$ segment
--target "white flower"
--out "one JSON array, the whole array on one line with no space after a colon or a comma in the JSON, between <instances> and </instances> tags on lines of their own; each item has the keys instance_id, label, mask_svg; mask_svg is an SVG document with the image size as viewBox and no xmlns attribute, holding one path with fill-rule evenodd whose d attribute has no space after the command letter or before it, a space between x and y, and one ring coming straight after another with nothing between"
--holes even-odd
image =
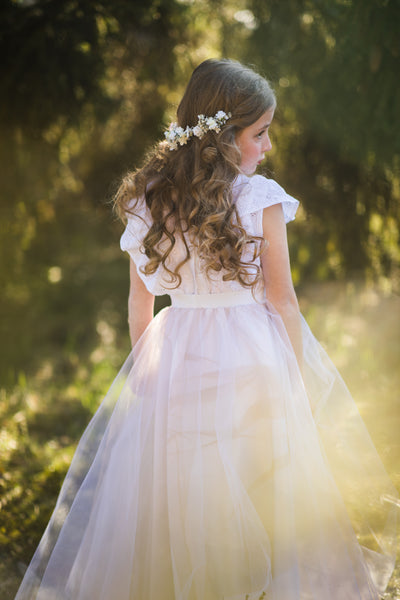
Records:
<instances>
[{"instance_id":1,"label":"white flower","mask_svg":"<svg viewBox=\"0 0 400 600\"><path fill-rule=\"evenodd\" d=\"M193 135L201 139L203 137L204 133L202 127L198 125L196 125L193 129Z\"/></svg>"},{"instance_id":2,"label":"white flower","mask_svg":"<svg viewBox=\"0 0 400 600\"><path fill-rule=\"evenodd\" d=\"M209 131L213 131L217 133L221 132L221 126L231 117L231 113L226 114L224 111L218 111L214 117L206 117L202 114L198 115L198 119L197 124L193 127L188 126L184 129L176 123L171 123L167 131L163 132L167 142L167 144L170 150L176 150L180 146L186 145L190 138L194 136L200 139Z\"/></svg>"},{"instance_id":3,"label":"white flower","mask_svg":"<svg viewBox=\"0 0 400 600\"><path fill-rule=\"evenodd\" d=\"M206 119L206 125L207 125L209 130L216 130L218 127L217 120L216 122L215 118L210 117Z\"/></svg>"}]
</instances>

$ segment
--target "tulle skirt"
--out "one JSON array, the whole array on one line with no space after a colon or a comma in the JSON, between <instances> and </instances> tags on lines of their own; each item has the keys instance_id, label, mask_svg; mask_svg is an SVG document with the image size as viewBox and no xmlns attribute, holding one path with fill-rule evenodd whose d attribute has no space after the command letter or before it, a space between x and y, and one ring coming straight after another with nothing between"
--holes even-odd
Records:
<instances>
[{"instance_id":1,"label":"tulle skirt","mask_svg":"<svg viewBox=\"0 0 400 600\"><path fill-rule=\"evenodd\" d=\"M132 351L80 441L51 520L22 583L16 599L59 600L370 600L379 598L393 570L396 551L396 493L380 461L354 403L337 372L303 320L304 372L301 376L281 318L272 308L240 293L207 305L207 299L195 306L184 299L159 312Z\"/></svg>"}]
</instances>

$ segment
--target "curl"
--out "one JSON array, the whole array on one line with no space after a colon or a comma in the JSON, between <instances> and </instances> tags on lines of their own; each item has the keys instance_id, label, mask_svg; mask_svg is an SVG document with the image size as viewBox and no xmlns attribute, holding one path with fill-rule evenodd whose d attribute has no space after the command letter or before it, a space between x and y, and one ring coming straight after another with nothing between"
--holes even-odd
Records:
<instances>
[{"instance_id":1,"label":"curl","mask_svg":"<svg viewBox=\"0 0 400 600\"><path fill-rule=\"evenodd\" d=\"M237 280L243 287L254 288L262 279L260 267L253 262L262 252L265 242L261 237L249 236L242 225L236 207L233 202L232 185L239 172L238 164L240 157L237 147L229 139L229 131L216 135L212 131L201 140L191 140L192 147L177 148L173 155L160 143L146 160L143 168L126 176L117 194L115 202L116 211L125 223L129 214L139 217L135 209L140 198L144 200L151 214L152 223L142 242L142 250L149 260L141 270L147 275L153 274L161 265L168 275L171 289L178 287L181 282L180 268L190 259L191 255L186 235L195 247L203 263L207 276L212 276L212 272L223 273L223 281ZM186 254L180 263L171 270L168 260L178 238L183 242ZM251 262L243 260L243 256L250 246L253 250ZM216 137L212 145L207 137Z\"/></svg>"},{"instance_id":2,"label":"curl","mask_svg":"<svg viewBox=\"0 0 400 600\"><path fill-rule=\"evenodd\" d=\"M143 167L125 177L116 196L115 209L124 222L129 214L138 216L137 203L145 201L153 221L142 242L142 250L149 260L142 269L144 274L153 274L161 265L169 276L172 288L181 284L180 268L190 259L190 247L194 246L204 265L206 274L210 277L213 272L222 272L223 281L237 280L242 286L254 289L262 279L261 268L255 261L266 247L263 238L249 235L242 226L233 198L233 183L240 171L241 155L235 140L237 134L254 122L275 103L275 96L267 81L255 72L235 61L209 59L198 66L193 73L177 111L178 127L184 131L188 128L192 131L201 115L215 115L223 111L229 118L218 131L208 130L201 137L191 136L171 151L168 141L159 143L146 158ZM178 240L182 240L186 255L176 267L170 268L168 259ZM251 248L251 260L244 260Z\"/></svg>"}]
</instances>

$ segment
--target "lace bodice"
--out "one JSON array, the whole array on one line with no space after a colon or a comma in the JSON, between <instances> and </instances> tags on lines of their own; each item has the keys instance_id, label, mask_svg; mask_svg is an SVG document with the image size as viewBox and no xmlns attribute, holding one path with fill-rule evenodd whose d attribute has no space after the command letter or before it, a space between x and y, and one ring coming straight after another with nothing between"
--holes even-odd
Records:
<instances>
[{"instance_id":1,"label":"lace bodice","mask_svg":"<svg viewBox=\"0 0 400 600\"><path fill-rule=\"evenodd\" d=\"M165 270L160 266L154 274L148 276L141 273L140 268L146 264L147 258L141 250L141 243L151 223L151 215L144 202L138 204L135 210L139 216L130 216L125 230L121 238L121 249L128 252L136 264L139 274L149 291L155 295L226 293L230 291L239 291L243 289L238 281L222 281L222 273L217 273L207 276L203 268L202 262L195 251L189 245L191 252L191 257L180 269L182 281L178 288L173 289ZM234 198L242 224L250 235L262 236L262 213L264 208L277 204L282 204L286 223L294 219L299 202L285 192L283 188L274 181L259 175L248 177L244 175L239 175L234 184L233 190ZM178 240L170 256L170 265L178 264L187 254L182 241Z\"/></svg>"}]
</instances>

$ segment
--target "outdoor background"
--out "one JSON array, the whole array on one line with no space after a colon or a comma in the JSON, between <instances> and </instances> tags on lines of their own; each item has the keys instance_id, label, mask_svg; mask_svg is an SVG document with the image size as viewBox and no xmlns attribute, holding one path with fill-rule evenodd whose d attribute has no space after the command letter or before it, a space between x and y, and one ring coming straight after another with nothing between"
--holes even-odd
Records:
<instances>
[{"instance_id":1,"label":"outdoor background","mask_svg":"<svg viewBox=\"0 0 400 600\"><path fill-rule=\"evenodd\" d=\"M176 107L192 69L205 58L222 56L234 58L254 66L271 80L279 99L271 134L273 149L263 170L302 202L296 222L289 226L293 276L303 311L313 331L327 349L349 385L389 474L400 490L400 410L399 406L400 360L400 84L400 0L178 0L3 0L0 5L0 556L0 598L12 599L24 569L40 539L79 437L130 349L127 325L128 259L118 250L122 227L112 213L111 200L122 174L139 165L144 153L174 118ZM398 574L393 579L387 597L399 599Z\"/></svg>"}]
</instances>

